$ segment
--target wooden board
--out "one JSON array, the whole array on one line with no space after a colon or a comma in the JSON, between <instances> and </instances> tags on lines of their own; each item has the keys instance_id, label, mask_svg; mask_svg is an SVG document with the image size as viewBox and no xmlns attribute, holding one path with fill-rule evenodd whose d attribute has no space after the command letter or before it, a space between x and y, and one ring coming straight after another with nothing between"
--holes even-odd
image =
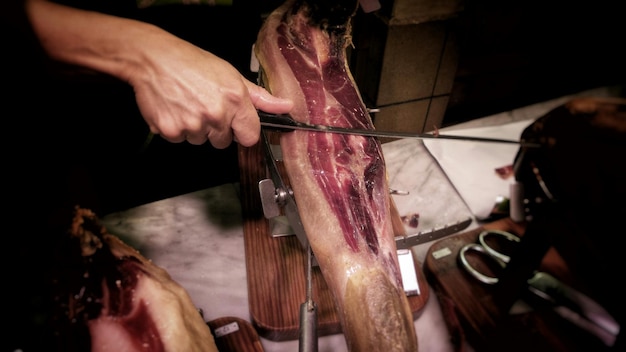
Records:
<instances>
[{"instance_id":1,"label":"wooden board","mask_svg":"<svg viewBox=\"0 0 626 352\"><path fill-rule=\"evenodd\" d=\"M445 319L454 341L460 346L466 341L478 351L595 351L602 351L605 347L597 339L559 316L549 307L538 308L534 306L532 311L513 315L499 310L494 299L495 287L483 284L464 271L458 264L458 254L461 247L468 243L477 243L479 233L485 229L504 230L520 236L524 235L524 227L507 218L483 226L474 230L446 238L435 243L428 250L424 265L424 273L431 284L442 307ZM548 272L570 285L575 281L559 254L552 247L547 253L538 269Z\"/></svg>"},{"instance_id":2,"label":"wooden board","mask_svg":"<svg viewBox=\"0 0 626 352\"><path fill-rule=\"evenodd\" d=\"M220 352L263 352L264 350L258 335L252 324L242 319L235 317L221 317L207 322L215 339L216 346Z\"/></svg>"},{"instance_id":3,"label":"wooden board","mask_svg":"<svg viewBox=\"0 0 626 352\"><path fill-rule=\"evenodd\" d=\"M251 321L261 336L274 341L295 340L299 337L299 308L306 298L306 272L307 256L296 236L274 237L270 235L268 220L264 217L257 183L263 179L268 178L261 144L248 148L239 146L239 155L241 191L249 305ZM318 336L342 333L339 320L331 292L321 274L319 268L315 267L313 274L313 299L318 307ZM421 295L409 296L409 301L415 319L419 316L429 297L429 289L425 278L422 273L420 264L416 261L416 268ZM286 184L289 179L283 174Z\"/></svg>"}]
</instances>

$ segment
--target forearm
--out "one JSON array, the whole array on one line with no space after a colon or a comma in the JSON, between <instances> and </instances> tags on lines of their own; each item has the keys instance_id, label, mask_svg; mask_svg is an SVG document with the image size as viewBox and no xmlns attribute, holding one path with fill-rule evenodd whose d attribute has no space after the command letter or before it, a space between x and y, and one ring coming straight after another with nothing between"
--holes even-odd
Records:
<instances>
[{"instance_id":1,"label":"forearm","mask_svg":"<svg viewBox=\"0 0 626 352\"><path fill-rule=\"evenodd\" d=\"M169 35L157 27L146 23L96 12L82 10L42 0L26 0L26 14L34 32L44 50L52 59L102 72L127 81L134 71L146 64L144 45L164 40L160 37Z\"/></svg>"},{"instance_id":2,"label":"forearm","mask_svg":"<svg viewBox=\"0 0 626 352\"><path fill-rule=\"evenodd\" d=\"M287 113L292 105L291 101L276 98L241 75L237 69L225 60L152 24L116 16L82 10L42 0L25 0L27 17L34 33L46 54L54 60L101 72L129 83L133 87L138 108L152 131L170 142L182 142L186 140L193 144L202 144L209 139L215 148L226 148L233 140L233 135L243 146L250 146L258 141L260 126L257 109L275 113Z\"/></svg>"}]
</instances>

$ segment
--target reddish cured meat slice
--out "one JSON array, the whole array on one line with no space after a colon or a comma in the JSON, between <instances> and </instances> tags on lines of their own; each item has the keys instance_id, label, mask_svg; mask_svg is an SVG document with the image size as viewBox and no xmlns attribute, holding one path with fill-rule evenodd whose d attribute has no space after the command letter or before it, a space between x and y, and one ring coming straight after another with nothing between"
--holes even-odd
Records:
<instances>
[{"instance_id":1,"label":"reddish cured meat slice","mask_svg":"<svg viewBox=\"0 0 626 352\"><path fill-rule=\"evenodd\" d=\"M106 231L93 212L87 209L77 208L69 233L73 239L68 247L68 267L72 270L58 277L58 301L63 311L58 320L64 328L60 328L59 334L66 335L63 350L68 351L89 349L94 352L119 351L152 351L156 352L177 351L188 351L209 352L217 351L213 335L183 287L176 283L164 269L155 265L137 251Z\"/></svg>"},{"instance_id":2,"label":"reddish cured meat slice","mask_svg":"<svg viewBox=\"0 0 626 352\"><path fill-rule=\"evenodd\" d=\"M514 175L513 164L509 164L504 166L496 168L495 172L500 178L504 179L508 179Z\"/></svg>"},{"instance_id":3,"label":"reddish cured meat slice","mask_svg":"<svg viewBox=\"0 0 626 352\"><path fill-rule=\"evenodd\" d=\"M348 346L353 351L417 351L417 344L412 313L402 287L390 211L391 202L386 176L386 170L380 142L376 138L325 133L297 131L281 136L283 158L305 230L323 275L333 294ZM293 99L295 103L291 116L298 121L335 126L374 129L373 125L346 63L346 49L350 36L350 20L357 6L355 1L316 2L288 1L267 18L258 36L255 48L263 72L262 81L273 94Z\"/></svg>"}]
</instances>

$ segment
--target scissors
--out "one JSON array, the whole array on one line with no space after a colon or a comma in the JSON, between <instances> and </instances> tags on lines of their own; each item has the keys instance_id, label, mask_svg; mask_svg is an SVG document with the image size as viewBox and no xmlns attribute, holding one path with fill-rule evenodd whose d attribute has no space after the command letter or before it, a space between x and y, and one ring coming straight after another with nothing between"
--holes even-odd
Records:
<instances>
[{"instance_id":1,"label":"scissors","mask_svg":"<svg viewBox=\"0 0 626 352\"><path fill-rule=\"evenodd\" d=\"M495 249L488 244L486 240L487 236L497 236L509 242L519 243L521 238L509 232L497 230L485 230L480 233L478 237L479 243L470 243L462 247L459 253L459 258L464 269L475 278L484 283L490 285L496 285L500 280L496 277L489 276L476 269L467 259L467 252L472 251L484 254L502 268L506 267L510 260L510 256L503 253Z\"/></svg>"},{"instance_id":2,"label":"scissors","mask_svg":"<svg viewBox=\"0 0 626 352\"><path fill-rule=\"evenodd\" d=\"M599 304L581 292L567 285L548 273L536 270L527 281L529 291L544 302L553 307L558 314L592 333L602 340L608 346L613 346L621 327L612 316ZM470 243L465 245L460 249L459 258L462 268L472 276L481 282L488 285L496 285L499 281L498 277L485 274L472 265L467 258L468 252L475 252L491 260L504 269L512 258L500 249L514 246L521 241L519 237L509 232L497 230L485 230L478 235L478 243ZM497 249L489 243L501 242ZM492 242L488 241L487 237L492 237Z\"/></svg>"}]
</instances>

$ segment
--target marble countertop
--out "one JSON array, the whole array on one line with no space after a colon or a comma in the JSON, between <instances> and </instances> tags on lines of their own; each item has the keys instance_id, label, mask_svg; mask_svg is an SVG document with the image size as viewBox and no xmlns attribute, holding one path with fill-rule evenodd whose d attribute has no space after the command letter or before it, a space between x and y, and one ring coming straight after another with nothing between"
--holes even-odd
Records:
<instances>
[{"instance_id":1,"label":"marble countertop","mask_svg":"<svg viewBox=\"0 0 626 352\"><path fill-rule=\"evenodd\" d=\"M217 318L230 316L250 320L246 274L241 204L239 184L231 183L166 199L103 216L102 221L108 230L139 250L142 254L169 272L173 279L182 285L189 293L195 305L203 311L205 320L209 321ZM383 149L389 176L390 188L409 193L393 196L401 215L419 213L419 226L408 231L420 231L449 224L470 217L474 219L468 230L480 225L446 175L421 141L416 139L404 139L383 144ZM421 351L454 351L436 297L432 293L422 313L414 322ZM449 130L485 126L490 126L528 119L533 119L564 102L569 96L551 101L453 126ZM319 337L319 351L347 351L343 334ZM260 338L266 352L297 351L298 340L278 342ZM412 247L417 259L422 263L432 242ZM598 90L580 93L595 96L613 96L618 93L612 88L602 88Z\"/></svg>"}]
</instances>

